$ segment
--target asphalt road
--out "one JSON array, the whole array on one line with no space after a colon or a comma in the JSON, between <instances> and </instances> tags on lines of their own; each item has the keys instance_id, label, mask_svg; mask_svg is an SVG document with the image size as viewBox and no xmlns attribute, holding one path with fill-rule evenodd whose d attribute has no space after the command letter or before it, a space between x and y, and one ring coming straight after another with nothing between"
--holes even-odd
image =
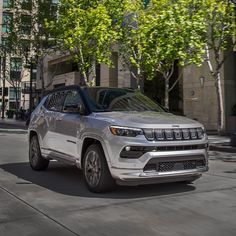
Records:
<instances>
[{"instance_id":1,"label":"asphalt road","mask_svg":"<svg viewBox=\"0 0 236 236\"><path fill-rule=\"evenodd\" d=\"M81 172L72 166L55 162L50 163L49 170L42 172L36 172L31 170L28 163L26 134L8 134L0 133L0 236L13 236L20 235L24 236L51 235L67 235L98 236L102 235L113 236L198 236L236 236L236 154L230 154L215 152L210 152L210 171L192 185L178 184L166 184L135 187L119 187L113 192L105 194L92 194L86 188L83 181Z\"/></svg>"}]
</instances>

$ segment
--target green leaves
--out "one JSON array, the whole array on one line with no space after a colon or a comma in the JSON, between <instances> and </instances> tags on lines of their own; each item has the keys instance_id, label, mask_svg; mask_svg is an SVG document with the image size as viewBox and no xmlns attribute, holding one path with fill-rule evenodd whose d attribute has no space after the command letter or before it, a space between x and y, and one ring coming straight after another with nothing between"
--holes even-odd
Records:
<instances>
[{"instance_id":1,"label":"green leaves","mask_svg":"<svg viewBox=\"0 0 236 236\"><path fill-rule=\"evenodd\" d=\"M214 49L225 50L230 45L229 43L235 35L235 18L234 5L231 1L217 0L206 0L205 4L206 6L206 21L207 19L209 29L206 37L206 41L210 49L216 50Z\"/></svg>"},{"instance_id":2,"label":"green leaves","mask_svg":"<svg viewBox=\"0 0 236 236\"><path fill-rule=\"evenodd\" d=\"M141 5L139 1L127 1L126 8L125 18L121 32L122 32L119 45L120 53L128 68L133 68L140 69L141 77L144 75L151 79L157 72L167 75L176 60L182 67L192 63L201 64L203 60L204 48L204 37L207 30L206 25L205 10L203 6L204 0L198 0L188 1L180 0L176 1L170 0L152 0L144 10L142 3Z\"/></svg>"},{"instance_id":3,"label":"green leaves","mask_svg":"<svg viewBox=\"0 0 236 236\"><path fill-rule=\"evenodd\" d=\"M95 63L104 63L112 67L110 56L114 46L118 48L119 55L123 63L133 74L137 80L144 79L144 76L150 79L154 77L156 73L161 73L166 79L170 79L173 64L177 62L179 66L185 66L191 64L200 65L204 59L204 49L207 42L212 45L217 43L209 41L209 33L214 37L223 41L222 50L228 45L224 39L230 35L233 27L233 23L232 5L228 1L218 0L154 0L150 1L122 0L82 0L61 0L58 15L58 20L47 23L53 30L58 41L62 43L64 50L69 50L77 62L84 77L88 80L88 76ZM210 22L216 23L213 28L209 28ZM222 35L222 28L224 32Z\"/></svg>"},{"instance_id":4,"label":"green leaves","mask_svg":"<svg viewBox=\"0 0 236 236\"><path fill-rule=\"evenodd\" d=\"M72 55L79 66L82 75L87 83L89 82L88 77L94 67L95 63L105 63L110 66L112 65L111 58L112 47L118 38L118 34L116 30L114 30L114 25L111 13L115 11L109 1L98 1L92 0L88 1L72 0L62 0L59 9L59 17L57 22L54 22L53 27L55 27L55 36L62 41L64 51L65 50L69 50ZM108 10L107 6L111 6Z\"/></svg>"}]
</instances>

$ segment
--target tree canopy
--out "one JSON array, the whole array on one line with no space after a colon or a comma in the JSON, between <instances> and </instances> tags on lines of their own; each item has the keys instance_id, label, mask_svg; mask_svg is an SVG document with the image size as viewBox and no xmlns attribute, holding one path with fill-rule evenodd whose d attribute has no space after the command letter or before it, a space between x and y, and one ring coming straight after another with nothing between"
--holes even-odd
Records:
<instances>
[{"instance_id":1,"label":"tree canopy","mask_svg":"<svg viewBox=\"0 0 236 236\"><path fill-rule=\"evenodd\" d=\"M110 66L111 64L111 60L112 46L116 41L118 33L113 27L113 20L110 14L116 9L110 5L109 12L106 5L106 1L101 1L91 0L87 1L81 0L61 0L59 8L59 14L57 22L49 22L51 28L56 29L54 32L56 36L61 44L63 50L69 50L75 61L77 62L85 83L89 83L89 76L94 67L95 63L104 63Z\"/></svg>"}]
</instances>

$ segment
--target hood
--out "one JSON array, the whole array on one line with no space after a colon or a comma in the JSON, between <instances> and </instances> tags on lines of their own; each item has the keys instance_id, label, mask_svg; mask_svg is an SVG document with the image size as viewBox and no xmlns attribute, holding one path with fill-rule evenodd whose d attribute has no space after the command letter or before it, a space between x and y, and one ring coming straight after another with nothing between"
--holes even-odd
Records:
<instances>
[{"instance_id":1,"label":"hood","mask_svg":"<svg viewBox=\"0 0 236 236\"><path fill-rule=\"evenodd\" d=\"M139 112L135 112L131 111L133 112L108 112L94 113L94 114L96 118L104 120L114 125L118 125L123 126L141 128L187 128L198 127L202 127L203 125L196 121L182 116L173 115L173 114L165 112L157 112L149 111Z\"/></svg>"}]
</instances>

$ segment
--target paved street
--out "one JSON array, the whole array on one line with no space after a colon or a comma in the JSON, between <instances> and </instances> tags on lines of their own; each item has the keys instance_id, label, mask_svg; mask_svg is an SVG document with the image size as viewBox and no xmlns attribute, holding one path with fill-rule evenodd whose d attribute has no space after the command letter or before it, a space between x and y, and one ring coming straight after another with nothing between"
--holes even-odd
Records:
<instances>
[{"instance_id":1,"label":"paved street","mask_svg":"<svg viewBox=\"0 0 236 236\"><path fill-rule=\"evenodd\" d=\"M134 187L118 187L114 192L105 194L92 194L86 188L83 181L81 172L72 166L55 162L50 163L49 169L44 172L36 172L31 170L28 163L26 134L20 134L0 133L0 236L31 235L51 235L116 236L137 236L141 235L148 236L230 236L236 235L236 154L217 152L210 152L210 171L192 185L176 184L168 184Z\"/></svg>"}]
</instances>

